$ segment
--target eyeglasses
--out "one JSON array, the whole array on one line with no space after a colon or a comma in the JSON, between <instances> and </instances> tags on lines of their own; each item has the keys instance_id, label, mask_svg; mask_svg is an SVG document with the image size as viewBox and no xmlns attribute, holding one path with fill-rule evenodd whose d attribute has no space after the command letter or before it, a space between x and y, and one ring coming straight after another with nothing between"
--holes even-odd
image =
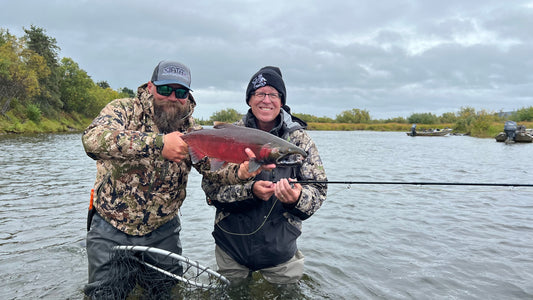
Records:
<instances>
[{"instance_id":1,"label":"eyeglasses","mask_svg":"<svg viewBox=\"0 0 533 300\"><path fill-rule=\"evenodd\" d=\"M170 96L174 91L175 93L176 98L183 99L187 98L189 93L189 90L185 88L174 88L168 85L159 85L161 86L156 86L156 89L157 93L163 96Z\"/></svg>"},{"instance_id":2,"label":"eyeglasses","mask_svg":"<svg viewBox=\"0 0 533 300\"><path fill-rule=\"evenodd\" d=\"M279 100L281 96L281 94L279 93L254 93L252 94L260 100L263 100L267 95L272 100Z\"/></svg>"}]
</instances>

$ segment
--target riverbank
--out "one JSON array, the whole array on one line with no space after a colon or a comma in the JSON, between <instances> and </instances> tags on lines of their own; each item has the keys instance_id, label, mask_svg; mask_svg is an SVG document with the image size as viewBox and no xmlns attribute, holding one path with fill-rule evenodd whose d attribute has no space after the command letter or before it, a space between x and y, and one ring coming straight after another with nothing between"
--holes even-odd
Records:
<instances>
[{"instance_id":1,"label":"riverbank","mask_svg":"<svg viewBox=\"0 0 533 300\"><path fill-rule=\"evenodd\" d=\"M358 124L344 123L308 123L308 130L329 131L353 131L357 130L370 131L395 131L410 132L412 124L394 123L374 123L370 124L362 123ZM460 135L468 135L480 138L494 138L499 133L503 131L504 123L502 120L497 122L492 122L485 125L483 129L479 129L473 132L463 132L455 130L456 124L452 123L434 124L417 124L417 130L422 130L450 128L454 129L451 135L457 134ZM519 124L531 129L533 126L533 122L519 122Z\"/></svg>"},{"instance_id":2,"label":"riverbank","mask_svg":"<svg viewBox=\"0 0 533 300\"><path fill-rule=\"evenodd\" d=\"M89 118L85 118L75 114L68 114L62 113L55 119L42 118L37 122L27 119L22 119L8 113L6 116L0 116L0 134L21 134L44 133L82 132L93 120Z\"/></svg>"},{"instance_id":3,"label":"riverbank","mask_svg":"<svg viewBox=\"0 0 533 300\"><path fill-rule=\"evenodd\" d=\"M89 118L85 118L75 114L62 114L55 120L43 118L37 123L31 120L18 118L12 115L4 116L0 116L0 134L12 133L17 134L46 133L77 132L83 131L93 120ZM410 132L412 124L396 123L328 123L308 122L308 130L323 131L373 131ZM504 122L499 121L488 124L481 130L474 132L461 132L454 130L452 134L468 135L481 138L493 138L503 130ZM417 130L423 130L439 128L455 128L455 123L444 123L442 124L417 124ZM524 125L528 128L533 128L533 122L520 122L519 125Z\"/></svg>"}]
</instances>

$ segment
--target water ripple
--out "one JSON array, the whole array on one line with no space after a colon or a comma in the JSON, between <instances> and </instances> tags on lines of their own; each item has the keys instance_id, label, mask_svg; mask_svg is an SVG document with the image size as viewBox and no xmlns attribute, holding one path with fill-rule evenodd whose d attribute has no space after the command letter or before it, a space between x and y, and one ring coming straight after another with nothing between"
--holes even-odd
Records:
<instances>
[{"instance_id":1,"label":"water ripple","mask_svg":"<svg viewBox=\"0 0 533 300\"><path fill-rule=\"evenodd\" d=\"M299 247L306 257L305 276L301 283L301 298L312 299L533 299L533 205L530 188L388 185L330 185L327 200L312 218L305 221ZM0 136L0 159L2 166L0 177L0 265L0 288L4 299L66 298L79 299L87 277L87 265L85 249L85 226L89 193L95 174L95 163L84 154L79 134L60 135ZM478 139L467 137L425 138L407 138L404 133L370 132L310 132L318 146L330 180L377 181L493 182L510 183L533 183L533 173L529 164L511 164L506 158L513 157L514 161L530 161L531 145L506 146L489 139ZM181 210L183 254L216 269L212 236L214 209L206 205L200 186L200 176L193 171L190 176L187 199ZM263 288L262 281L257 281L253 287ZM278 297L266 291L263 296Z\"/></svg>"}]
</instances>

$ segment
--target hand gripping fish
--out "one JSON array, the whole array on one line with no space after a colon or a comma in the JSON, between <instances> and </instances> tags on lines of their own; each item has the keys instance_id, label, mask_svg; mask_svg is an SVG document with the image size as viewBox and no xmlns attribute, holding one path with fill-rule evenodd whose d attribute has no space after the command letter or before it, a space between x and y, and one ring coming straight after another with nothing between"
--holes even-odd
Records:
<instances>
[{"instance_id":1,"label":"hand gripping fish","mask_svg":"<svg viewBox=\"0 0 533 300\"><path fill-rule=\"evenodd\" d=\"M245 152L245 148L251 149L257 157L250 159L249 166L249 172L254 172L262 166L260 165L269 164L286 165L298 163L297 160L288 160L290 156L294 154L299 155L304 158L307 157L307 153L299 147L269 133L261 130L234 125L226 123L216 123L213 129L205 129L195 130L187 133L180 137L188 144L192 162L196 163L207 156L210 160L212 170L217 170L227 162L236 163L241 163L249 159Z\"/></svg>"}]
</instances>

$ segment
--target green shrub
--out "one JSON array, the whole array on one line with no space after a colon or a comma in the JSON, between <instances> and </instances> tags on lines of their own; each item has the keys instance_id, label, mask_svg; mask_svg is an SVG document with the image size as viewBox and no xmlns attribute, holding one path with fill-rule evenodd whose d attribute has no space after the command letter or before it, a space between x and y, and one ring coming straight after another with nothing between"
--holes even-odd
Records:
<instances>
[{"instance_id":1,"label":"green shrub","mask_svg":"<svg viewBox=\"0 0 533 300\"><path fill-rule=\"evenodd\" d=\"M30 120L37 124L39 124L40 123L42 114L40 108L33 104L31 104L27 106L26 111L26 117Z\"/></svg>"}]
</instances>

